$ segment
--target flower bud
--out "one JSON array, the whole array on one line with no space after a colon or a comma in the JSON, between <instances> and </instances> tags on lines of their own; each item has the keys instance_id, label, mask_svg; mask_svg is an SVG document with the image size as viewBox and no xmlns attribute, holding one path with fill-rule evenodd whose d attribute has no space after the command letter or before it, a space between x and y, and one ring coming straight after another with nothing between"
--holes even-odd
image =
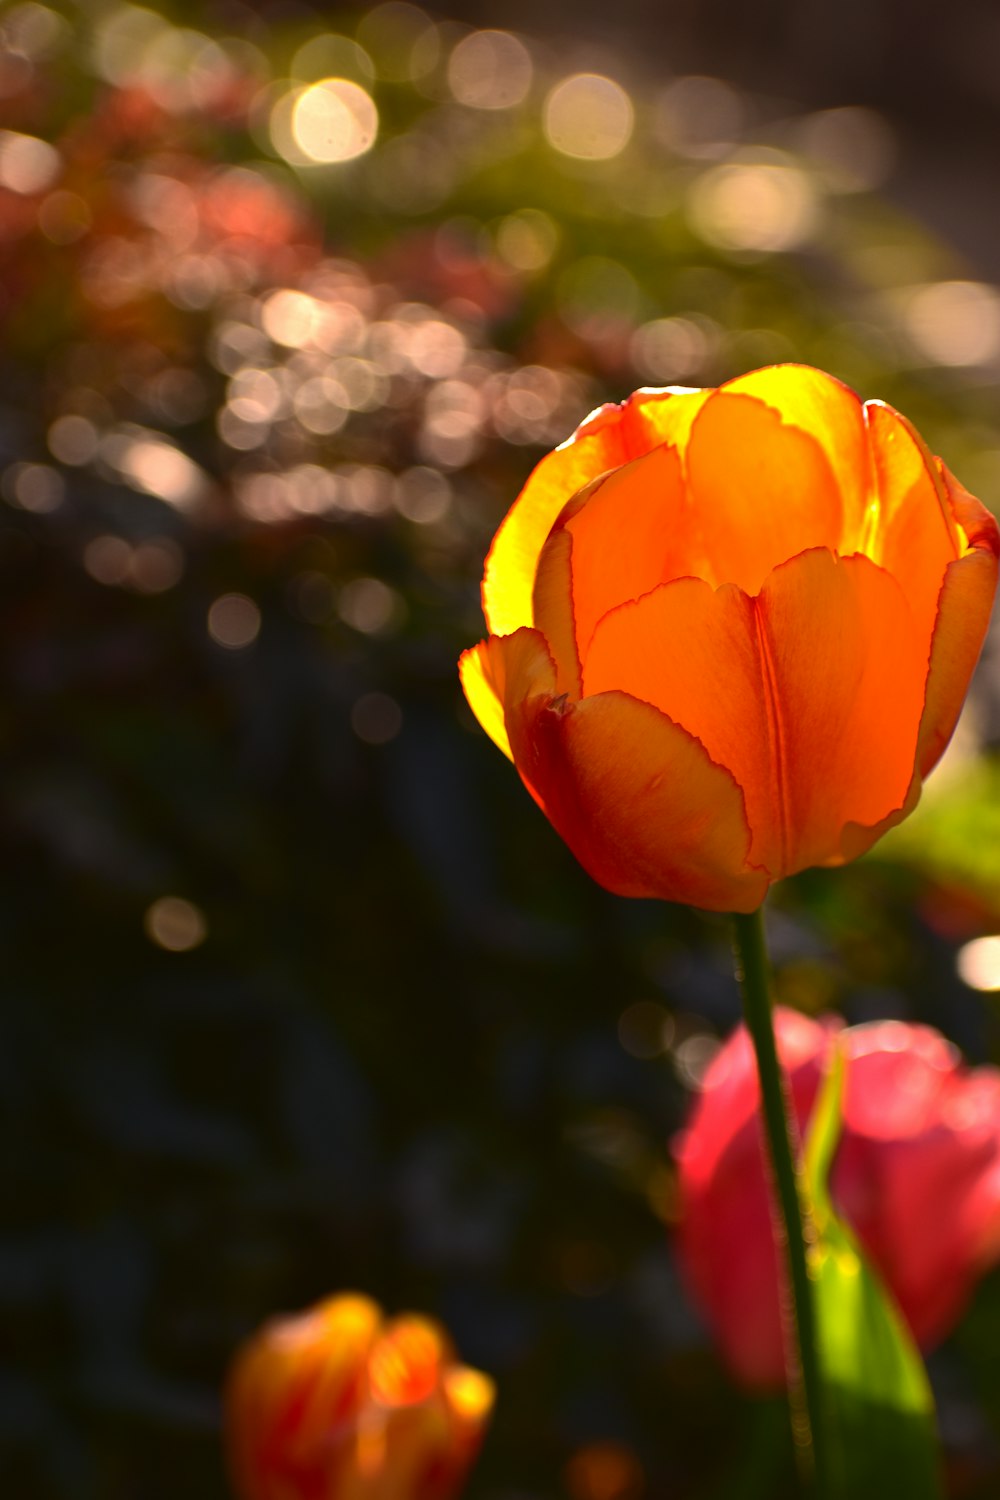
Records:
<instances>
[{"instance_id":1,"label":"flower bud","mask_svg":"<svg viewBox=\"0 0 1000 1500\"><path fill-rule=\"evenodd\" d=\"M926 1349L941 1341L961 1316L977 1278L1000 1256L1000 1070L990 1067L967 1069L947 1039L929 1027L886 1021L843 1029L833 1017L819 1023L787 1009L775 1010L776 1037L800 1131L806 1131L822 1077L837 1038L846 1063L842 1128L831 1174L833 1206L853 1230L902 1311L918 1343ZM784 1270L774 1243L774 1223L764 1169L756 1066L748 1034L741 1024L710 1064L686 1129L675 1145L680 1191L678 1250L688 1284L707 1318L734 1377L751 1388L779 1388L785 1381L779 1286Z\"/></svg>"},{"instance_id":2,"label":"flower bud","mask_svg":"<svg viewBox=\"0 0 1000 1500\"><path fill-rule=\"evenodd\" d=\"M271 1321L253 1338L235 1360L227 1388L226 1411L230 1464L234 1487L241 1500L450 1500L458 1491L479 1448L494 1399L494 1385L486 1375L457 1363L447 1333L431 1320L410 1313L386 1323L376 1303L361 1295L341 1294L300 1315Z\"/></svg>"},{"instance_id":3,"label":"flower bud","mask_svg":"<svg viewBox=\"0 0 1000 1500\"><path fill-rule=\"evenodd\" d=\"M992 515L953 478L905 419L883 403L862 401L838 380L805 366L784 365L741 376L714 390L640 390L619 406L604 406L536 467L493 540L482 583L488 638L462 656L459 672L468 701L487 734L511 758L530 793L590 875L616 894L674 900L717 911L755 911L772 882L808 867L852 860L910 812L953 731L988 624L996 584L1000 534Z\"/></svg>"}]
</instances>

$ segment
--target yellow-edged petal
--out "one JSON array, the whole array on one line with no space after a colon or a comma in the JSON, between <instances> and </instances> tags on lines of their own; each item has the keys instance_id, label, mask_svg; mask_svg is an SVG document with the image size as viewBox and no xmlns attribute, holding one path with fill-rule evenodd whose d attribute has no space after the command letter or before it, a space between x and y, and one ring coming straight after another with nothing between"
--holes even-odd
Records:
<instances>
[{"instance_id":1,"label":"yellow-edged petal","mask_svg":"<svg viewBox=\"0 0 1000 1500\"><path fill-rule=\"evenodd\" d=\"M856 542L856 550L862 551L895 576L912 607L915 628L922 632L928 650L946 567L962 553L957 530L937 468L912 426L891 407L872 401L865 406L872 474L871 503L867 522Z\"/></svg>"},{"instance_id":2,"label":"yellow-edged petal","mask_svg":"<svg viewBox=\"0 0 1000 1500\"><path fill-rule=\"evenodd\" d=\"M505 726L502 700L494 678L494 661L490 651L490 641L486 640L463 652L459 660L459 677L468 703L480 725L497 747L512 761L513 756Z\"/></svg>"},{"instance_id":3,"label":"yellow-edged petal","mask_svg":"<svg viewBox=\"0 0 1000 1500\"><path fill-rule=\"evenodd\" d=\"M574 435L537 465L497 532L486 561L482 595L487 626L494 635L505 635L533 623L532 596L539 554L552 527L566 503L582 487L600 475L631 461L663 442L684 443L694 414L710 393L706 391L638 391L621 405L607 405L597 410L577 430Z\"/></svg>"},{"instance_id":4,"label":"yellow-edged petal","mask_svg":"<svg viewBox=\"0 0 1000 1500\"><path fill-rule=\"evenodd\" d=\"M864 513L868 497L868 471L865 424L861 402L853 390L834 377L813 367L797 364L782 364L751 372L729 381L720 389L729 393L742 393L755 397L779 413L784 422L809 434L823 450L842 498L845 530L850 535L850 529ZM856 549L844 537L837 550L847 553Z\"/></svg>"}]
</instances>

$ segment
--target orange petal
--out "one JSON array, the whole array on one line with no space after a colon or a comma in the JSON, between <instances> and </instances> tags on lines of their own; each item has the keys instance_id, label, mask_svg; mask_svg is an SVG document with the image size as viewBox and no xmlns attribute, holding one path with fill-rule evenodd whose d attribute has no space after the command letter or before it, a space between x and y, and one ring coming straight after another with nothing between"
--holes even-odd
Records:
<instances>
[{"instance_id":1,"label":"orange petal","mask_svg":"<svg viewBox=\"0 0 1000 1500\"><path fill-rule=\"evenodd\" d=\"M768 885L766 875L747 866L749 835L741 792L728 772L713 763L697 740L652 707L620 693L607 693L574 705L540 695L508 700L507 723L518 771L561 836L592 877L616 894L672 900L718 911L752 911L762 902Z\"/></svg>"},{"instance_id":2,"label":"orange petal","mask_svg":"<svg viewBox=\"0 0 1000 1500\"><path fill-rule=\"evenodd\" d=\"M872 401L865 406L874 489L867 524L850 549L862 551L896 578L910 603L916 625L929 647L942 582L949 563L959 556L961 549L942 483L928 452L910 424L895 409Z\"/></svg>"},{"instance_id":3,"label":"orange petal","mask_svg":"<svg viewBox=\"0 0 1000 1500\"><path fill-rule=\"evenodd\" d=\"M574 618L573 583L573 538L570 531L557 527L550 535L540 554L533 592L533 612L535 625L545 637L556 668L558 691L568 693L575 701L581 696L580 665Z\"/></svg>"},{"instance_id":4,"label":"orange petal","mask_svg":"<svg viewBox=\"0 0 1000 1500\"><path fill-rule=\"evenodd\" d=\"M713 584L734 583L749 593L756 593L771 569L808 548L823 546L835 550L841 538L843 511L840 493L830 464L818 442L803 430L785 423L778 412L755 397L731 392L724 386L706 402L693 423L687 450L688 481L698 513L712 520L704 540L710 566L703 575Z\"/></svg>"},{"instance_id":5,"label":"orange petal","mask_svg":"<svg viewBox=\"0 0 1000 1500\"><path fill-rule=\"evenodd\" d=\"M845 532L863 516L868 500L868 455L863 408L858 396L838 379L811 367L795 364L783 364L755 371L727 382L721 389L728 393L741 393L755 397L779 413L784 422L811 435L823 450L842 498ZM842 552L852 551L855 547L844 545L836 549Z\"/></svg>"},{"instance_id":6,"label":"orange petal","mask_svg":"<svg viewBox=\"0 0 1000 1500\"><path fill-rule=\"evenodd\" d=\"M773 570L755 599L730 585L715 591L698 580L678 580L608 615L598 627L584 668L584 691L588 696L618 688L657 707L701 741L714 761L729 768L744 793L753 840L749 858L775 878L837 856L846 822L874 823L901 805L911 780L924 677L924 655L914 644L909 612L895 580L862 557L839 559L824 549L813 549Z\"/></svg>"},{"instance_id":7,"label":"orange petal","mask_svg":"<svg viewBox=\"0 0 1000 1500\"><path fill-rule=\"evenodd\" d=\"M318 1488L330 1464L331 1433L357 1418L366 1393L368 1356L381 1324L381 1312L375 1303L361 1295L346 1294L328 1299L302 1315L270 1321L237 1356L226 1386L226 1436L234 1490L245 1500L266 1500L290 1473L300 1477L304 1494L311 1482Z\"/></svg>"},{"instance_id":8,"label":"orange petal","mask_svg":"<svg viewBox=\"0 0 1000 1500\"><path fill-rule=\"evenodd\" d=\"M938 761L952 735L988 628L997 583L1000 542L996 520L944 469L943 477L949 504L970 541L971 550L948 565L941 590L931 648L924 709L920 725L917 758L919 774L925 777Z\"/></svg>"},{"instance_id":9,"label":"orange petal","mask_svg":"<svg viewBox=\"0 0 1000 1500\"><path fill-rule=\"evenodd\" d=\"M671 578L699 572L698 522L684 485L681 458L675 448L663 445L606 476L592 491L582 506L574 507L560 524L572 538L572 604L579 657L583 661L598 621L611 608L637 598ZM549 544L556 542L558 528Z\"/></svg>"},{"instance_id":10,"label":"orange petal","mask_svg":"<svg viewBox=\"0 0 1000 1500\"><path fill-rule=\"evenodd\" d=\"M567 501L587 482L645 453L663 441L683 442L694 413L710 392L638 391L620 406L606 405L590 416L569 440L539 462L496 534L486 562L483 584L483 607L490 632L502 636L532 623L532 593L539 554L550 530Z\"/></svg>"},{"instance_id":11,"label":"orange petal","mask_svg":"<svg viewBox=\"0 0 1000 1500\"><path fill-rule=\"evenodd\" d=\"M387 1323L370 1352L368 1366L371 1397L385 1407L412 1405L427 1399L439 1386L444 1365L452 1359L453 1351L449 1338L441 1326L432 1320L415 1314L405 1314Z\"/></svg>"}]
</instances>

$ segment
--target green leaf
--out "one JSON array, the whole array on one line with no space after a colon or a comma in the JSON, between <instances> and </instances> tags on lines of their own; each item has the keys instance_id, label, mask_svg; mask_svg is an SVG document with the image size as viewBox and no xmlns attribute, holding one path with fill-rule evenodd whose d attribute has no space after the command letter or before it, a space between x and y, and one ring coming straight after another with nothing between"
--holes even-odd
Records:
<instances>
[{"instance_id":1,"label":"green leaf","mask_svg":"<svg viewBox=\"0 0 1000 1500\"><path fill-rule=\"evenodd\" d=\"M830 1421L830 1461L838 1467L828 1478L838 1500L885 1500L888 1485L908 1500L940 1500L943 1495L933 1398L922 1358L894 1301L863 1256L852 1232L835 1214L829 1193L829 1175L840 1132L845 1066L839 1047L817 1100L806 1145L805 1170L816 1223L817 1243L811 1254L821 1364Z\"/></svg>"}]
</instances>

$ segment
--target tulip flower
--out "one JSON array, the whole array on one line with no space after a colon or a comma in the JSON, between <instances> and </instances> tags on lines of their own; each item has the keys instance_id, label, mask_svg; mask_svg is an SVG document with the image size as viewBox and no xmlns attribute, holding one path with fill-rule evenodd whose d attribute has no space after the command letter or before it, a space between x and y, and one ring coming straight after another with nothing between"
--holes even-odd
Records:
<instances>
[{"instance_id":1,"label":"tulip flower","mask_svg":"<svg viewBox=\"0 0 1000 1500\"><path fill-rule=\"evenodd\" d=\"M226 1391L226 1423L233 1485L240 1500L448 1500L457 1493L478 1450L493 1403L495 1389L487 1376L456 1362L447 1335L435 1322L413 1314L386 1322L375 1302L357 1294L336 1295L303 1314L267 1324L236 1357Z\"/></svg>"},{"instance_id":2,"label":"tulip flower","mask_svg":"<svg viewBox=\"0 0 1000 1500\"><path fill-rule=\"evenodd\" d=\"M513 762L533 797L589 873L612 891L743 913L757 910L771 882L812 865L834 865L856 857L911 810L953 731L987 626L996 584L1000 534L991 515L930 455L911 425L888 405L861 401L836 379L803 366L786 365L741 376L714 390L640 390L622 404L603 406L536 468L495 536L484 573L483 604L490 637L461 657L462 686L481 725Z\"/></svg>"},{"instance_id":3,"label":"tulip flower","mask_svg":"<svg viewBox=\"0 0 1000 1500\"><path fill-rule=\"evenodd\" d=\"M964 1067L955 1049L933 1028L887 1021L843 1029L831 1017L819 1023L781 1007L774 1012L778 1045L800 1129L805 1130L836 1037L845 1057L846 1075L842 1132L831 1176L832 1199L896 1300L918 1343L926 1349L938 1343L958 1321L979 1275L1000 1256L1000 1069ZM780 1388L785 1379L779 1288L779 1261L763 1161L757 1075L749 1037L742 1025L712 1060L686 1130L675 1147L680 1187L679 1255L686 1277L736 1379L751 1388Z\"/></svg>"}]
</instances>

